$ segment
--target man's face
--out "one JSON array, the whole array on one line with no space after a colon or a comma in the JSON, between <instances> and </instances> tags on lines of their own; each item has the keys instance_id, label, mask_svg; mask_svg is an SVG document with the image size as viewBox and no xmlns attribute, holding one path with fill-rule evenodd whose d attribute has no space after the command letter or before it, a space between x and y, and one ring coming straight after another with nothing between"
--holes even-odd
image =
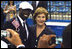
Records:
<instances>
[{"instance_id":1,"label":"man's face","mask_svg":"<svg viewBox=\"0 0 72 49\"><path fill-rule=\"evenodd\" d=\"M31 10L29 9L21 9L19 15L23 20L26 20L29 16L31 12Z\"/></svg>"}]
</instances>

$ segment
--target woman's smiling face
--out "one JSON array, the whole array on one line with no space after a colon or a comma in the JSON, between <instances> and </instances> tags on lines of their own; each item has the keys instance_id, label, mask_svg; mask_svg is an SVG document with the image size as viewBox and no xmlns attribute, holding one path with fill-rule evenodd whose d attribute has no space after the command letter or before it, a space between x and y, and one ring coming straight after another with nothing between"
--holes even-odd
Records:
<instances>
[{"instance_id":1,"label":"woman's smiling face","mask_svg":"<svg viewBox=\"0 0 72 49\"><path fill-rule=\"evenodd\" d=\"M46 17L44 13L41 14L39 14L35 17L37 18L35 19L37 24L41 26L42 24L43 26L46 20Z\"/></svg>"}]
</instances>

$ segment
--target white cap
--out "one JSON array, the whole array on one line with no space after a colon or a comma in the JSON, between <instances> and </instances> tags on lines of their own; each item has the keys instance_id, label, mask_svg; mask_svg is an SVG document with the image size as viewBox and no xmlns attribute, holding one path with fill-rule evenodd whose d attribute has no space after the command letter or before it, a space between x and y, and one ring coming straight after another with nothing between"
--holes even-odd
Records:
<instances>
[{"instance_id":1,"label":"white cap","mask_svg":"<svg viewBox=\"0 0 72 49\"><path fill-rule=\"evenodd\" d=\"M33 8L31 4L25 1L25 2L20 3L19 8L25 9L29 9L33 10Z\"/></svg>"}]
</instances>

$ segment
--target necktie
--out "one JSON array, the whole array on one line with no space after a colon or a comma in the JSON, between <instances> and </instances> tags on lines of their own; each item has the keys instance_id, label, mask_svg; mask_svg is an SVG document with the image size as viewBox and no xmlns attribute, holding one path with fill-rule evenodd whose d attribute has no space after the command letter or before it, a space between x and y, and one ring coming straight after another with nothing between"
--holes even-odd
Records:
<instances>
[{"instance_id":1,"label":"necktie","mask_svg":"<svg viewBox=\"0 0 72 49\"><path fill-rule=\"evenodd\" d=\"M27 40L28 38L28 34L29 34L27 26L25 22L23 22L23 27L25 28L27 36Z\"/></svg>"},{"instance_id":2,"label":"necktie","mask_svg":"<svg viewBox=\"0 0 72 49\"><path fill-rule=\"evenodd\" d=\"M25 28L25 22L23 22L23 28Z\"/></svg>"}]
</instances>

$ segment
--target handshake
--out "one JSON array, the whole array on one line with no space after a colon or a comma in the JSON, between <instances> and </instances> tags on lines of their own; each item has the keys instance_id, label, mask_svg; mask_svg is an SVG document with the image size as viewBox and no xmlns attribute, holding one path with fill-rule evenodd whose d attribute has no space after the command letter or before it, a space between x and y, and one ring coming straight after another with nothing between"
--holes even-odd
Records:
<instances>
[{"instance_id":1,"label":"handshake","mask_svg":"<svg viewBox=\"0 0 72 49\"><path fill-rule=\"evenodd\" d=\"M55 44L49 45L50 41L52 38L52 37L56 37L56 35L45 35L45 34L41 37L40 38L38 42L38 48L53 48L57 45ZM9 37L5 37L6 39L16 46L21 45L23 45L20 38L18 33L11 29L7 29L7 31L9 31L11 33L12 37L11 38Z\"/></svg>"}]
</instances>

